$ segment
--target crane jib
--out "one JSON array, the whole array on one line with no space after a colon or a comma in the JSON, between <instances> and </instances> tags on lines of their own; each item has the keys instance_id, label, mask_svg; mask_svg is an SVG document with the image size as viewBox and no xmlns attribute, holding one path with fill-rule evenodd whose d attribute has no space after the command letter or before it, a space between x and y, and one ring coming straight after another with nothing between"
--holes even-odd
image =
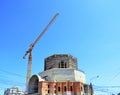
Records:
<instances>
[{"instance_id":1,"label":"crane jib","mask_svg":"<svg viewBox=\"0 0 120 95\"><path fill-rule=\"evenodd\" d=\"M50 21L44 29L37 38L30 46L28 50L26 52L23 58L25 58L26 55L29 55L27 54L31 52L33 48L43 35L47 30L49 27L53 22L59 14L60 13L56 13L55 15Z\"/></svg>"}]
</instances>

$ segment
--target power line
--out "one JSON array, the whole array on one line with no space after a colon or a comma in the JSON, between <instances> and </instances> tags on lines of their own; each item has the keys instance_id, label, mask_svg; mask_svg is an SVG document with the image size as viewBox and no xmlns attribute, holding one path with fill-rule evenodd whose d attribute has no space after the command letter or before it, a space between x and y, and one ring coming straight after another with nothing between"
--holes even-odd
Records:
<instances>
[{"instance_id":1,"label":"power line","mask_svg":"<svg viewBox=\"0 0 120 95\"><path fill-rule=\"evenodd\" d=\"M26 77L20 74L15 73L3 70L0 70L2 72L9 74L20 77L24 78Z\"/></svg>"},{"instance_id":2,"label":"power line","mask_svg":"<svg viewBox=\"0 0 120 95\"><path fill-rule=\"evenodd\" d=\"M99 88L120 88L120 86L99 86L93 85L94 87Z\"/></svg>"},{"instance_id":3,"label":"power line","mask_svg":"<svg viewBox=\"0 0 120 95\"><path fill-rule=\"evenodd\" d=\"M21 86L25 85L25 83L17 81L13 80L15 81L10 80L0 79L1 84L6 85L21 85Z\"/></svg>"},{"instance_id":4,"label":"power line","mask_svg":"<svg viewBox=\"0 0 120 95\"><path fill-rule=\"evenodd\" d=\"M94 89L94 91L98 91L106 93L112 93L113 94L114 93L116 95L115 93L119 93L120 89L120 86L101 86L93 85Z\"/></svg>"},{"instance_id":5,"label":"power line","mask_svg":"<svg viewBox=\"0 0 120 95\"><path fill-rule=\"evenodd\" d=\"M15 73L4 70L0 69L0 74L1 78L0 76L0 82L2 86L1 88L0 86L0 90L3 90L7 87L16 86L20 86L21 88L25 88L25 76L20 74Z\"/></svg>"},{"instance_id":6,"label":"power line","mask_svg":"<svg viewBox=\"0 0 120 95\"><path fill-rule=\"evenodd\" d=\"M118 77L119 74L120 76L120 72L119 72L111 79L113 80L117 77Z\"/></svg>"}]
</instances>

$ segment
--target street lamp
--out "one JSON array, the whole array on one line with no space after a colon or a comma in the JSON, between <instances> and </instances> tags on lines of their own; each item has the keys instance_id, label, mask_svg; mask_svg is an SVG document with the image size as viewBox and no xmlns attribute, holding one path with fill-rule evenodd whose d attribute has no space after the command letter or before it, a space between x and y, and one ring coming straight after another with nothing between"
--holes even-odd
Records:
<instances>
[{"instance_id":1,"label":"street lamp","mask_svg":"<svg viewBox=\"0 0 120 95\"><path fill-rule=\"evenodd\" d=\"M97 76L95 76L90 79L90 83L92 83L93 80L97 78L99 78L98 74Z\"/></svg>"}]
</instances>

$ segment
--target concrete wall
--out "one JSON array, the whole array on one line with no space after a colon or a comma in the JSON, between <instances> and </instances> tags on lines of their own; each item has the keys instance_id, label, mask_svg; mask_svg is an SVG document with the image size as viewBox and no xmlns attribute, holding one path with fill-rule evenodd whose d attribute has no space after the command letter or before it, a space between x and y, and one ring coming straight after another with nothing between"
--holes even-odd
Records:
<instances>
[{"instance_id":1,"label":"concrete wall","mask_svg":"<svg viewBox=\"0 0 120 95\"><path fill-rule=\"evenodd\" d=\"M48 70L41 73L39 73L40 77L46 80L46 81L57 82L57 81L62 82L70 80L71 81L79 81L83 83L86 83L85 76L84 72L79 71L77 70L66 68L57 68L59 69L56 68L54 69Z\"/></svg>"},{"instance_id":2,"label":"concrete wall","mask_svg":"<svg viewBox=\"0 0 120 95\"><path fill-rule=\"evenodd\" d=\"M74 73L75 81L79 81L83 83L86 83L86 79L85 75L83 71L74 70Z\"/></svg>"}]
</instances>

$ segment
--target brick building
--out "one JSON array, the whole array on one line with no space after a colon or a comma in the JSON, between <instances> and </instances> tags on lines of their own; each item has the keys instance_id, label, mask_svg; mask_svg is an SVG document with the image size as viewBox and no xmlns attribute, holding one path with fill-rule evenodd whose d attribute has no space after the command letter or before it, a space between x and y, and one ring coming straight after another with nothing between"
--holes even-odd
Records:
<instances>
[{"instance_id":1,"label":"brick building","mask_svg":"<svg viewBox=\"0 0 120 95\"><path fill-rule=\"evenodd\" d=\"M85 73L82 71L78 70L78 66L77 60L76 58L70 55L66 54L56 54L58 55L53 55L45 59L44 66L44 71L39 73L38 75L34 75L30 78L28 88L28 95L93 95L93 88L91 84L90 85L86 84Z\"/></svg>"}]
</instances>

